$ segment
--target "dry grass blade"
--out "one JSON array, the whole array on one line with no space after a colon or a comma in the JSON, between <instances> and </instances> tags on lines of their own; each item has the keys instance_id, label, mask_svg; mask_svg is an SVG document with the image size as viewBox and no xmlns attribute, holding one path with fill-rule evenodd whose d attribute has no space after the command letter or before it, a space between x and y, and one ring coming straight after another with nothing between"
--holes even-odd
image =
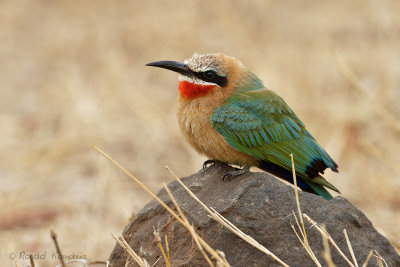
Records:
<instances>
[{"instance_id":1,"label":"dry grass blade","mask_svg":"<svg viewBox=\"0 0 400 267\"><path fill-rule=\"evenodd\" d=\"M322 266L316 257L308 243L306 244L304 240L304 238L301 238L297 232L293 224L290 224L297 237L305 249L306 251L317 266ZM293 215L295 219L297 227L302 235L303 237L302 229L302 228L296 215L293 210Z\"/></svg>"},{"instance_id":2,"label":"dry grass blade","mask_svg":"<svg viewBox=\"0 0 400 267\"><path fill-rule=\"evenodd\" d=\"M355 74L350 67L343 58L339 56L337 52L332 49L330 49L331 52L341 73L351 84L358 91L365 97L374 108L378 115L392 128L400 132L400 124L398 121L388 110L378 103L364 90Z\"/></svg>"},{"instance_id":3,"label":"dry grass blade","mask_svg":"<svg viewBox=\"0 0 400 267\"><path fill-rule=\"evenodd\" d=\"M343 230L345 236L346 242L348 246L351 256L355 266L358 267L358 264L354 254L354 252L351 245L350 241L348 237L346 229ZM323 229L323 230L327 231L324 229Z\"/></svg>"},{"instance_id":4,"label":"dry grass blade","mask_svg":"<svg viewBox=\"0 0 400 267\"><path fill-rule=\"evenodd\" d=\"M150 267L146 260L137 255L135 252L126 241L123 237L117 238L115 235L111 234L112 236L119 245L127 251L127 252L136 263L141 267Z\"/></svg>"},{"instance_id":5,"label":"dry grass blade","mask_svg":"<svg viewBox=\"0 0 400 267\"><path fill-rule=\"evenodd\" d=\"M295 194L297 207L300 220L302 228L302 235L305 243L308 244L308 242L304 224L303 219L301 215L302 214L300 206L299 198L298 194L297 179L295 171L294 160L293 154L290 154L291 161L292 167L292 172L294 184L295 190Z\"/></svg>"},{"instance_id":6,"label":"dry grass blade","mask_svg":"<svg viewBox=\"0 0 400 267\"><path fill-rule=\"evenodd\" d=\"M302 240L301 242L309 255L317 266L322 266L316 257L311 248L308 241L307 236L305 229L303 218L300 206L299 198L298 194L297 179L295 170L294 159L293 154L290 154L291 161L292 167L292 172L294 184L296 201L299 216L300 220L300 225L295 214L294 215L295 220L298 227L303 238L303 242ZM297 236L300 241L299 235L295 232ZM291 228L294 229L294 227ZM301 228L300 226L301 223Z\"/></svg>"},{"instance_id":7,"label":"dry grass blade","mask_svg":"<svg viewBox=\"0 0 400 267\"><path fill-rule=\"evenodd\" d=\"M321 235L322 237L324 249L324 251L322 255L328 266L329 267L334 267L335 265L332 260L331 254L330 251L328 238L324 235ZM321 225L321 227L325 232L326 230L326 229L325 225Z\"/></svg>"},{"instance_id":8,"label":"dry grass blade","mask_svg":"<svg viewBox=\"0 0 400 267\"><path fill-rule=\"evenodd\" d=\"M50 231L50 233L51 237L55 245L57 253L59 257L61 264L62 267L65 267L65 264L64 259L62 255L61 250L58 243L57 239L57 235L56 234L53 230L52 228Z\"/></svg>"},{"instance_id":9,"label":"dry grass blade","mask_svg":"<svg viewBox=\"0 0 400 267\"><path fill-rule=\"evenodd\" d=\"M10 257L11 255L14 262L15 267L23 267L18 263L17 259L16 254L14 249L12 249L12 251L10 255Z\"/></svg>"},{"instance_id":10,"label":"dry grass blade","mask_svg":"<svg viewBox=\"0 0 400 267\"><path fill-rule=\"evenodd\" d=\"M35 267L35 264L34 259L32 254L29 255L29 256L31 267Z\"/></svg>"},{"instance_id":11,"label":"dry grass blade","mask_svg":"<svg viewBox=\"0 0 400 267\"><path fill-rule=\"evenodd\" d=\"M161 255L160 257L158 257L156 261L150 266L153 267L154 267L162 257Z\"/></svg>"},{"instance_id":12,"label":"dry grass blade","mask_svg":"<svg viewBox=\"0 0 400 267\"><path fill-rule=\"evenodd\" d=\"M244 233L232 223L220 214L214 209L210 208L212 212L212 213L211 217L233 233L235 234L245 241L261 251L266 254L270 256L284 266L289 266L281 260L271 252L258 242L250 236Z\"/></svg>"},{"instance_id":13,"label":"dry grass blade","mask_svg":"<svg viewBox=\"0 0 400 267\"><path fill-rule=\"evenodd\" d=\"M296 229L292 223L290 223L290 225L292 229L296 235L298 239L303 246L305 246L303 240L299 235L300 234L298 234ZM307 248L306 249L307 251Z\"/></svg>"},{"instance_id":14,"label":"dry grass blade","mask_svg":"<svg viewBox=\"0 0 400 267\"><path fill-rule=\"evenodd\" d=\"M170 254L168 240L167 235L165 235L165 244L167 255L168 262L170 262Z\"/></svg>"},{"instance_id":15,"label":"dry grass blade","mask_svg":"<svg viewBox=\"0 0 400 267\"><path fill-rule=\"evenodd\" d=\"M169 259L169 258L166 254L163 248L161 243L161 239L158 233L158 231L157 233L154 227L153 228L153 233L156 240L158 246L160 250L165 261L166 266L169 267L171 266Z\"/></svg>"},{"instance_id":16,"label":"dry grass blade","mask_svg":"<svg viewBox=\"0 0 400 267\"><path fill-rule=\"evenodd\" d=\"M342 257L349 265L350 266L354 267L353 263L347 258L337 245L335 241L333 239L329 234L328 232L323 230L316 222L307 215L305 214L303 214L304 218L312 224L314 225L316 229L321 233L319 234L326 236L331 244Z\"/></svg>"},{"instance_id":17,"label":"dry grass blade","mask_svg":"<svg viewBox=\"0 0 400 267\"><path fill-rule=\"evenodd\" d=\"M95 146L93 148L121 170L129 177L134 181L144 190L149 194L161 205L180 223L191 233L192 226L186 224L184 220L180 217L167 205L149 189L139 180L123 167L104 152L100 149ZM222 257L213 249L200 237L196 234L199 242L201 246L205 248L217 262L221 266L230 266L228 262ZM173 197L171 200L174 201Z\"/></svg>"},{"instance_id":18,"label":"dry grass blade","mask_svg":"<svg viewBox=\"0 0 400 267\"><path fill-rule=\"evenodd\" d=\"M225 218L215 210L213 208L209 208L182 182L168 166L165 166L168 170L188 193L195 200L208 212L213 219L232 232L248 243L250 244L264 253L270 256L284 266L289 266L281 260L266 248L260 244L255 240L249 236L244 233L228 220Z\"/></svg>"},{"instance_id":19,"label":"dry grass blade","mask_svg":"<svg viewBox=\"0 0 400 267\"><path fill-rule=\"evenodd\" d=\"M376 258L379 266L386 267L388 267L388 265L382 256L375 250L375 253L378 255L374 255Z\"/></svg>"},{"instance_id":20,"label":"dry grass blade","mask_svg":"<svg viewBox=\"0 0 400 267\"><path fill-rule=\"evenodd\" d=\"M170 196L171 200L175 206L184 222L183 224L192 236L197 246L205 259L209 265L210 266L214 266L213 264L205 252L202 245L200 244L199 239L200 238L196 232L194 230L192 226L184 215L182 211L176 201L166 184L164 184L164 187L169 196ZM210 252L210 254L213 252L217 253L210 247L206 248L206 250Z\"/></svg>"},{"instance_id":21,"label":"dry grass blade","mask_svg":"<svg viewBox=\"0 0 400 267\"><path fill-rule=\"evenodd\" d=\"M373 250L371 250L368 255L365 261L362 266L363 267L367 267L368 265L368 263L370 259L373 254Z\"/></svg>"}]
</instances>

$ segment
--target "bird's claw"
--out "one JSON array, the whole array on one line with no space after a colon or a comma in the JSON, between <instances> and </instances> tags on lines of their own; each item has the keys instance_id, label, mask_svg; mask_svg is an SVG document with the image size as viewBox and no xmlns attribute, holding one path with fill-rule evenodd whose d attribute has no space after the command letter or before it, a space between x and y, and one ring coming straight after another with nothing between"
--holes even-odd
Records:
<instances>
[{"instance_id":1,"label":"bird's claw","mask_svg":"<svg viewBox=\"0 0 400 267\"><path fill-rule=\"evenodd\" d=\"M206 160L203 164L203 170L205 170L210 166L218 162L217 160Z\"/></svg>"},{"instance_id":2,"label":"bird's claw","mask_svg":"<svg viewBox=\"0 0 400 267\"><path fill-rule=\"evenodd\" d=\"M224 175L223 174L222 181L231 181L232 179L237 177L248 172L250 168L251 167L245 167L241 168L235 168L235 170L229 172ZM210 159L212 160L206 160L203 164L203 171L215 164L220 162L220 161Z\"/></svg>"},{"instance_id":3,"label":"bird's claw","mask_svg":"<svg viewBox=\"0 0 400 267\"><path fill-rule=\"evenodd\" d=\"M223 175L222 180L224 183L227 179L227 181L231 181L232 179L244 174L248 172L250 168L251 167L244 167L241 169L236 169L227 173L224 175Z\"/></svg>"},{"instance_id":4,"label":"bird's claw","mask_svg":"<svg viewBox=\"0 0 400 267\"><path fill-rule=\"evenodd\" d=\"M230 182L232 177L233 177L233 176L232 172L230 172L226 173L224 176L223 174L222 181L224 182L228 182L226 181Z\"/></svg>"}]
</instances>

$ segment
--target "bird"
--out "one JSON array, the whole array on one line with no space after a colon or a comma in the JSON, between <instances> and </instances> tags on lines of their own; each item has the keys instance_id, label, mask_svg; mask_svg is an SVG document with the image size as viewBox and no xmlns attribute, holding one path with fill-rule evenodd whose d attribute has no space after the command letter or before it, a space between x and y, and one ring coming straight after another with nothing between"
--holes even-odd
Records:
<instances>
[{"instance_id":1,"label":"bird","mask_svg":"<svg viewBox=\"0 0 400 267\"><path fill-rule=\"evenodd\" d=\"M203 168L218 162L239 166L225 175L224 178L231 178L239 176L249 171L250 167L257 167L294 185L290 153L292 154L295 167L297 186L304 191L319 195L325 199L333 198L326 188L340 193L338 189L321 176L328 167L334 172L338 172L338 165L307 130L304 123L300 120L288 105L278 94L264 86L261 80L240 61L236 58L220 53L201 54L195 53L192 57L181 62L166 60L153 62L145 65L171 70L178 73L178 88L177 113L178 123L184 137L195 150L209 159L203 163Z\"/></svg>"}]
</instances>

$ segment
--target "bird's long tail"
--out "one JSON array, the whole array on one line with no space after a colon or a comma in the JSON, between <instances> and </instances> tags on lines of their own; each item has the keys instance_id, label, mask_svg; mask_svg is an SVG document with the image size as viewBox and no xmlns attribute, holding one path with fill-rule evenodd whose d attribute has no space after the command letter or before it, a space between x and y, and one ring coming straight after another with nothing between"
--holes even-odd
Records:
<instances>
[{"instance_id":1,"label":"bird's long tail","mask_svg":"<svg viewBox=\"0 0 400 267\"><path fill-rule=\"evenodd\" d=\"M316 180L312 179L306 180L302 178L297 175L297 186L304 191L322 196L323 198L328 200L333 198L332 195L323 187L325 186L335 191L339 192L336 188L325 180L322 176L316 177ZM271 162L265 161L260 161L259 168L268 172L292 184L294 184L292 172L289 171L283 168L278 165Z\"/></svg>"}]
</instances>

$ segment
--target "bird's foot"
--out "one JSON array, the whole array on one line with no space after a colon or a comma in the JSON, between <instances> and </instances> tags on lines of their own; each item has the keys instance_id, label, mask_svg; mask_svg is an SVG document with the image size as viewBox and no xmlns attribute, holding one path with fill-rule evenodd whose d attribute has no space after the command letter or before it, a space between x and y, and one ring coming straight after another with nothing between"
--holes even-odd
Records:
<instances>
[{"instance_id":1,"label":"bird's foot","mask_svg":"<svg viewBox=\"0 0 400 267\"><path fill-rule=\"evenodd\" d=\"M223 181L231 181L232 179L237 177L246 173L250 170L250 167L244 167L240 169L236 168L234 168L236 169L225 174L222 178Z\"/></svg>"},{"instance_id":2,"label":"bird's foot","mask_svg":"<svg viewBox=\"0 0 400 267\"><path fill-rule=\"evenodd\" d=\"M203 170L205 170L211 166L217 163L222 163L221 161L215 160L211 159L213 160L206 160L203 164Z\"/></svg>"}]
</instances>

